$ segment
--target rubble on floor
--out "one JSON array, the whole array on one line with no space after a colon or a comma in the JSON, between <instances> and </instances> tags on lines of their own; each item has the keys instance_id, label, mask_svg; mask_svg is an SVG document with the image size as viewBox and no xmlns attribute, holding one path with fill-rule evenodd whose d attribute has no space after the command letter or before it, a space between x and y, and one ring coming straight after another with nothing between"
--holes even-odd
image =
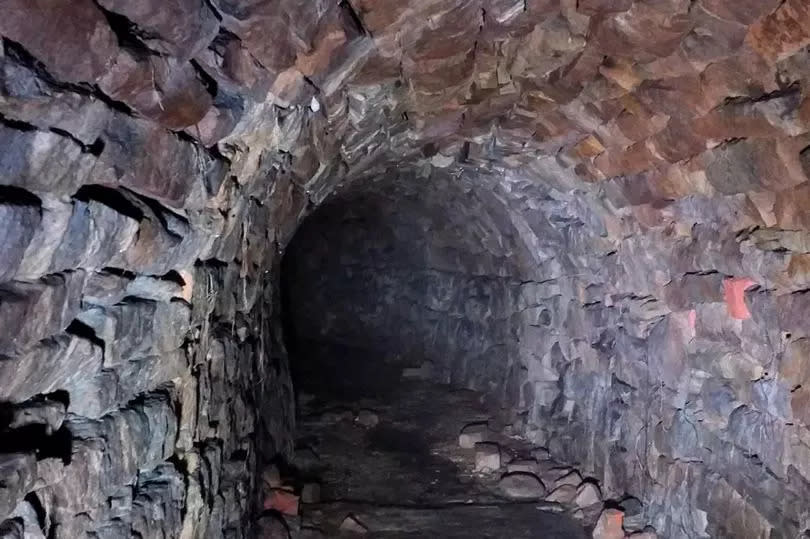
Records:
<instances>
[{"instance_id":1,"label":"rubble on floor","mask_svg":"<svg viewBox=\"0 0 810 539\"><path fill-rule=\"evenodd\" d=\"M270 465L262 472L266 485L264 507L287 521L288 536L293 539L361 535L386 538L415 537L518 539L536 537L536 529L544 529L544 537L613 539L657 537L645 518L645 509L637 498L627 495L620 499L604 499L597 481L577 468L555 460L545 447L536 447L513 431L515 422L506 420L498 413L490 415L476 392L455 390L432 382L404 377L401 386L388 386L381 396L342 399L328 394L303 395L298 446L293 462Z\"/></svg>"}]
</instances>

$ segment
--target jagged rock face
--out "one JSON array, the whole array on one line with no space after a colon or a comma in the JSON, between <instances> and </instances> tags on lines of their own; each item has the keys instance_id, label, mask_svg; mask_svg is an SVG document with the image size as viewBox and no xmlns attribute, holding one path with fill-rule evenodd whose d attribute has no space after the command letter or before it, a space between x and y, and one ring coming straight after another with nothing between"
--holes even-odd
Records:
<instances>
[{"instance_id":1,"label":"jagged rock face","mask_svg":"<svg viewBox=\"0 0 810 539\"><path fill-rule=\"evenodd\" d=\"M527 434L562 459L578 462L611 492L630 492L645 501L662 535L794 536L810 527L810 390L806 325L809 247L810 8L804 0L466 0L235 1L3 0L0 179L0 371L5 439L0 469L0 531L58 536L237 537L247 533L257 464L289 449L293 419L292 392L280 330L278 281L281 253L304 216L322 204L350 207L381 227L329 231L357 269L351 282L340 259L330 258L324 281L303 260L309 282L328 292L342 281L345 303L321 310L323 319L356 316L364 325L336 327L344 338L363 327L404 354L403 342L436 344L417 351L434 359L442 379L486 390L527 415ZM358 297L361 278L378 302ZM379 259L370 255L387 242L394 248ZM324 303L313 297L300 311ZM327 212L323 223L344 223Z\"/></svg>"}]
</instances>

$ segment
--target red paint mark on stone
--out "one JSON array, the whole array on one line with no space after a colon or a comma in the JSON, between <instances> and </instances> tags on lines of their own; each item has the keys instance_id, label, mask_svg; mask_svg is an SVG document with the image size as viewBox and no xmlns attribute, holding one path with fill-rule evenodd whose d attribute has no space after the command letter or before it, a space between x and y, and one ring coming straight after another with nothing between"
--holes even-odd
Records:
<instances>
[{"instance_id":1,"label":"red paint mark on stone","mask_svg":"<svg viewBox=\"0 0 810 539\"><path fill-rule=\"evenodd\" d=\"M740 278L728 278L724 280L724 295L729 314L733 318L741 320L749 319L751 316L744 299L744 291L756 284L752 279L745 277Z\"/></svg>"},{"instance_id":2,"label":"red paint mark on stone","mask_svg":"<svg viewBox=\"0 0 810 539\"><path fill-rule=\"evenodd\" d=\"M616 509L606 509L601 514L591 536L595 539L624 539L625 535L623 528L623 512Z\"/></svg>"},{"instance_id":3,"label":"red paint mark on stone","mask_svg":"<svg viewBox=\"0 0 810 539\"><path fill-rule=\"evenodd\" d=\"M688 320L689 326L693 333L694 334L696 327L697 314L695 309L693 309L688 312Z\"/></svg>"},{"instance_id":4,"label":"red paint mark on stone","mask_svg":"<svg viewBox=\"0 0 810 539\"><path fill-rule=\"evenodd\" d=\"M288 491L275 489L270 494L264 501L263 508L266 510L275 510L281 513L289 515L297 515L298 513L299 497Z\"/></svg>"}]
</instances>

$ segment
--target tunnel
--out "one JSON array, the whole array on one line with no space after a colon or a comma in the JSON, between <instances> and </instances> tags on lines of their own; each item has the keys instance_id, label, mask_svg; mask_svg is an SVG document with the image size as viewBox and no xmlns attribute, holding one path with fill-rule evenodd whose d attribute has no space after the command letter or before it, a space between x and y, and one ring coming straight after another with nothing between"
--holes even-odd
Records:
<instances>
[{"instance_id":1,"label":"tunnel","mask_svg":"<svg viewBox=\"0 0 810 539\"><path fill-rule=\"evenodd\" d=\"M810 535L810 234L810 5L804 0L0 0L0 539L424 537L457 538L792 538Z\"/></svg>"},{"instance_id":2,"label":"tunnel","mask_svg":"<svg viewBox=\"0 0 810 539\"><path fill-rule=\"evenodd\" d=\"M414 188L412 175L395 175L357 184L328 200L303 221L289 245L283 259L281 277L289 324L287 336L293 370L317 364L316 358L338 362L326 376L336 382L348 381L354 365L348 357L343 365L342 354L371 358L370 382L381 373L375 371L389 364L395 369L424 367L446 383L481 390L487 389L505 399L509 368L515 366L507 359L518 331L510 326L513 300L522 279L520 267L528 262L517 246L519 239L499 201L464 180L435 174L424 188ZM318 371L300 375L302 385L316 378Z\"/></svg>"}]
</instances>

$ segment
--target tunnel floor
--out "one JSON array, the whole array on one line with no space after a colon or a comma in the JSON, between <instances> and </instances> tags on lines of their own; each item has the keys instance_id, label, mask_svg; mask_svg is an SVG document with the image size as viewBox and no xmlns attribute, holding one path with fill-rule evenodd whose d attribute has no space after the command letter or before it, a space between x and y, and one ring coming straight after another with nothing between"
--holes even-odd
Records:
<instances>
[{"instance_id":1,"label":"tunnel floor","mask_svg":"<svg viewBox=\"0 0 810 539\"><path fill-rule=\"evenodd\" d=\"M424 379L420 371L385 368L368 350L330 347L319 352L305 373L299 372L299 413L297 446L293 463L296 482L320 486L318 499L303 495L298 516L286 518L293 538L348 536L362 534L373 537L511 538L586 538L585 525L598 517L603 505L581 508L572 502L560 503L544 500L557 484L570 482L572 471L517 437L509 437L509 418L489 412L480 393L454 389ZM487 425L481 437L498 446L502 464L493 470L476 471L476 454L483 448L460 448L459 434L466 425ZM546 486L536 497L516 498L505 491L501 477L511 470L520 470L540 479Z\"/></svg>"}]
</instances>

